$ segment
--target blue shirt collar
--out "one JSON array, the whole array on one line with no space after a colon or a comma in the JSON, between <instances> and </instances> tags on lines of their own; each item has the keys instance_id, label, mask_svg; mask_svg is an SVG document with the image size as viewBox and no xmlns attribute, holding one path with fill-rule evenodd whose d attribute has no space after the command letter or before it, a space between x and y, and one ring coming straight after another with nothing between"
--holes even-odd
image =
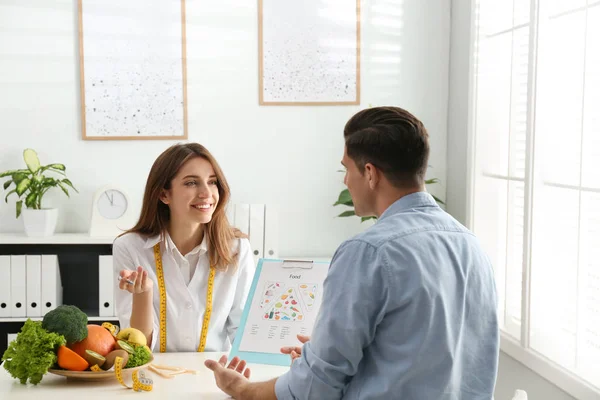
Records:
<instances>
[{"instance_id":1,"label":"blue shirt collar","mask_svg":"<svg viewBox=\"0 0 600 400\"><path fill-rule=\"evenodd\" d=\"M397 200L388 207L382 214L379 218L379 221L391 215L393 215L405 210L420 207L426 207L430 206L439 207L432 195L424 191L420 191L406 195Z\"/></svg>"}]
</instances>

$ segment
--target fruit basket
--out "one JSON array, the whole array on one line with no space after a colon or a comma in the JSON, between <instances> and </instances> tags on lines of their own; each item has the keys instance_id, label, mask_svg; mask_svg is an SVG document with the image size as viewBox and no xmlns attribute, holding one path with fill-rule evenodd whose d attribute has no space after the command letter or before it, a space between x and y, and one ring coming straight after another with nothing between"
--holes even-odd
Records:
<instances>
[{"instance_id":1,"label":"fruit basket","mask_svg":"<svg viewBox=\"0 0 600 400\"><path fill-rule=\"evenodd\" d=\"M100 380L117 379L115 373L114 369L98 371L74 371L59 369L49 369L48 372L57 375L67 377L68 379L85 380ZM150 361L140 366L123 369L123 380L131 380L131 375L134 371L138 371L147 368L155 358L151 357Z\"/></svg>"},{"instance_id":2,"label":"fruit basket","mask_svg":"<svg viewBox=\"0 0 600 400\"><path fill-rule=\"evenodd\" d=\"M88 316L75 306L62 305L45 314L42 321L27 320L15 339L10 343L2 358L4 367L14 379L19 379L22 384L31 383L35 385L41 382L46 373L82 380L92 380L113 379L124 384L122 379L130 379L136 370L143 376L143 370L151 364L154 358L152 353L146 342L146 336L139 330L132 328L121 329L105 321L102 325L88 324Z\"/></svg>"}]
</instances>

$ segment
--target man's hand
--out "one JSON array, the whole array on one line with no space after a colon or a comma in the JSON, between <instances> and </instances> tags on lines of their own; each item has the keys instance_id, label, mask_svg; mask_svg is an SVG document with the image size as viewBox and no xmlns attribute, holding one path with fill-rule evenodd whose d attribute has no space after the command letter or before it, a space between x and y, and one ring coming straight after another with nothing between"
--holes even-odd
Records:
<instances>
[{"instance_id":1,"label":"man's hand","mask_svg":"<svg viewBox=\"0 0 600 400\"><path fill-rule=\"evenodd\" d=\"M226 368L227 356L223 355L218 362L214 360L205 360L205 366L214 372L216 383L219 388L228 395L238 400L250 383L249 380L251 373L250 369L246 367L246 361L240 360L237 356L233 358Z\"/></svg>"},{"instance_id":2,"label":"man's hand","mask_svg":"<svg viewBox=\"0 0 600 400\"><path fill-rule=\"evenodd\" d=\"M290 346L288 347L283 347L281 348L281 352L285 354L289 354L292 360L292 362L299 357L300 357L302 351L301 347L294 346ZM309 341L311 336L307 336L298 334L297 337L299 341L303 344Z\"/></svg>"}]
</instances>

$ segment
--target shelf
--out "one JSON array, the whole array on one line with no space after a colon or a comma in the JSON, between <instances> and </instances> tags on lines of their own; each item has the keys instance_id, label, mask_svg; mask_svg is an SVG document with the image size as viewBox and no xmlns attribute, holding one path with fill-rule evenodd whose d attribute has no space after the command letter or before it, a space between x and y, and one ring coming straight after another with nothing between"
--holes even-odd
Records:
<instances>
[{"instance_id":1,"label":"shelf","mask_svg":"<svg viewBox=\"0 0 600 400\"><path fill-rule=\"evenodd\" d=\"M33 321L41 321L43 317L2 317L4 318L0 318L0 323L23 322L27 321L27 319L31 319ZM119 317L113 316L111 317L89 316L87 321L117 321Z\"/></svg>"},{"instance_id":2,"label":"shelf","mask_svg":"<svg viewBox=\"0 0 600 400\"><path fill-rule=\"evenodd\" d=\"M58 233L52 236L42 237L31 237L27 236L23 233L0 233L0 245L5 244L112 244L116 237L92 237L87 233Z\"/></svg>"}]
</instances>

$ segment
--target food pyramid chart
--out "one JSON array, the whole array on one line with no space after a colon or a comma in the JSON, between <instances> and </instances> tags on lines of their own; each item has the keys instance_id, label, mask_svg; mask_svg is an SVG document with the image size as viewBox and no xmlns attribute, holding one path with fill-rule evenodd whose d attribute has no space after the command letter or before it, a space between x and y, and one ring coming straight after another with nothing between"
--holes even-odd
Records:
<instances>
[{"instance_id":1,"label":"food pyramid chart","mask_svg":"<svg viewBox=\"0 0 600 400\"><path fill-rule=\"evenodd\" d=\"M301 283L299 286L301 298L305 307L308 312L312 311L318 286L317 284L305 283Z\"/></svg>"},{"instance_id":2,"label":"food pyramid chart","mask_svg":"<svg viewBox=\"0 0 600 400\"><path fill-rule=\"evenodd\" d=\"M292 286L287 288L280 296L278 296L271 308L263 315L263 319L267 320L286 321L301 321L305 319L299 301L296 288Z\"/></svg>"},{"instance_id":3,"label":"food pyramid chart","mask_svg":"<svg viewBox=\"0 0 600 400\"><path fill-rule=\"evenodd\" d=\"M275 299L279 296L280 292L284 290L283 283L281 282L275 282L269 281L265 283L265 287L260 304L260 308L271 308L272 305Z\"/></svg>"}]
</instances>

